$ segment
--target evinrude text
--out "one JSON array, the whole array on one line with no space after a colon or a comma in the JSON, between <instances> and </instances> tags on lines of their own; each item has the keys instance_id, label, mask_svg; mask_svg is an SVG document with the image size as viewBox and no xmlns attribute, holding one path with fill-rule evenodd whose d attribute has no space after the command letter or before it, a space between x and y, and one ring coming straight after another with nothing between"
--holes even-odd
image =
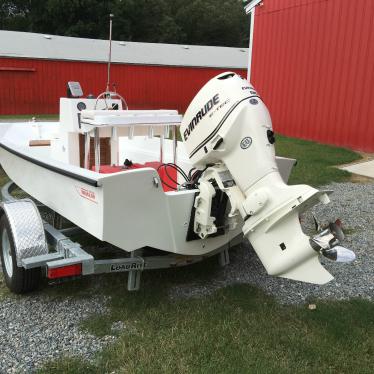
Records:
<instances>
[{"instance_id":1,"label":"evinrude text","mask_svg":"<svg viewBox=\"0 0 374 374\"><path fill-rule=\"evenodd\" d=\"M216 106L219 102L219 94L216 94L213 98L208 101L205 105L194 117L184 132L184 139L186 142L188 138L191 133L194 129L196 125L200 122L206 114L212 110L214 106Z\"/></svg>"}]
</instances>

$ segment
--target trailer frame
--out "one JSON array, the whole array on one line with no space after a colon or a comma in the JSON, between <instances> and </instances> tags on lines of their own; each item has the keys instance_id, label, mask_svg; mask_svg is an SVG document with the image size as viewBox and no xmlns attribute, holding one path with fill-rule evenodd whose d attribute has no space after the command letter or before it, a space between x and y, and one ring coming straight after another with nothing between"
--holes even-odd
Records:
<instances>
[{"instance_id":1,"label":"trailer frame","mask_svg":"<svg viewBox=\"0 0 374 374\"><path fill-rule=\"evenodd\" d=\"M139 291L141 280L141 275L144 270L162 269L186 266L197 263L211 256L218 255L219 265L224 266L230 263L229 248L242 242L242 234L238 236L225 245L205 255L191 256L169 253L161 256L157 255L145 255L143 247L128 253L127 257L104 259L95 259L93 255L85 251L79 241L74 241L69 237L75 234L84 232L80 227L73 225L69 228L61 229L56 228L41 217L40 210L49 207L29 199L18 199L10 194L17 187L13 181L9 181L1 190L2 199L1 208L2 214L12 214L6 211L7 204L28 203L33 204L42 223L46 242L46 253L33 255L32 247L23 258L17 258L17 265L27 270L41 268L44 276L51 280L62 279L74 279L81 276L109 273L117 273L128 272L127 291ZM25 220L18 220L18 226L25 230ZM53 219L54 223L59 220Z\"/></svg>"}]
</instances>

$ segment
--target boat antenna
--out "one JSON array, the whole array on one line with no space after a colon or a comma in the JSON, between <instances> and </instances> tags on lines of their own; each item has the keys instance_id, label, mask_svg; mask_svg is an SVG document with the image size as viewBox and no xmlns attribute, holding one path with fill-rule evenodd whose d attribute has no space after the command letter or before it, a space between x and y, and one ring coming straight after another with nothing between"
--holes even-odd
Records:
<instances>
[{"instance_id":1,"label":"boat antenna","mask_svg":"<svg viewBox=\"0 0 374 374\"><path fill-rule=\"evenodd\" d=\"M112 46L112 27L114 15L112 14L109 15L110 20L109 29L109 53L108 60L107 79L107 83L106 90L108 94L110 91L110 74L111 64Z\"/></svg>"}]
</instances>

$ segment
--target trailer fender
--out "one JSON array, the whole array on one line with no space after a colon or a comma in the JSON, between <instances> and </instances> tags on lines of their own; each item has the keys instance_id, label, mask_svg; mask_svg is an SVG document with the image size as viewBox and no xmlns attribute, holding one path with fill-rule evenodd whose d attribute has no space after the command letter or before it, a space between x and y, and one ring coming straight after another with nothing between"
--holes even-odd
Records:
<instances>
[{"instance_id":1,"label":"trailer fender","mask_svg":"<svg viewBox=\"0 0 374 374\"><path fill-rule=\"evenodd\" d=\"M22 260L26 258L47 254L48 250L43 223L38 209L33 201L29 199L23 199L21 200L16 200L1 202L0 207L0 219L3 214L5 214L9 222L12 233L16 253L17 265L18 267L22 267Z\"/></svg>"}]
</instances>

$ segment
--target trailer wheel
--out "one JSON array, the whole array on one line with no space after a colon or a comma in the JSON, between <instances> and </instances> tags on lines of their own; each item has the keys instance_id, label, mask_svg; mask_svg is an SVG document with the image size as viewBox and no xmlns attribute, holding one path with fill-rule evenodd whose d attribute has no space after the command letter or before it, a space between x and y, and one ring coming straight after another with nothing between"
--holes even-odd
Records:
<instances>
[{"instance_id":1,"label":"trailer wheel","mask_svg":"<svg viewBox=\"0 0 374 374\"><path fill-rule=\"evenodd\" d=\"M41 268L27 269L29 270L17 266L16 256L13 236L7 216L3 214L0 220L0 254L5 282L9 289L14 293L20 294L29 292L36 289L39 286L41 278Z\"/></svg>"}]
</instances>

